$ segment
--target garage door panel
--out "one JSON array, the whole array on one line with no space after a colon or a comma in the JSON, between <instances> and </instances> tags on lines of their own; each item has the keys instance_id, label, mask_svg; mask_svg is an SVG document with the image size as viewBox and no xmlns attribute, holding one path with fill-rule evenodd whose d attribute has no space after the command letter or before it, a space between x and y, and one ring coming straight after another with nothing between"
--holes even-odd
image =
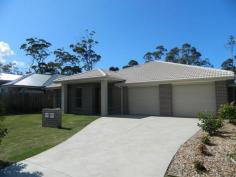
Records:
<instances>
[{"instance_id":1,"label":"garage door panel","mask_svg":"<svg viewBox=\"0 0 236 177\"><path fill-rule=\"evenodd\" d=\"M129 88L128 92L129 114L150 115L159 115L159 98L158 87L136 87L132 88Z\"/></svg>"},{"instance_id":2,"label":"garage door panel","mask_svg":"<svg viewBox=\"0 0 236 177\"><path fill-rule=\"evenodd\" d=\"M173 86L173 115L175 116L192 117L196 117L199 112L203 112L203 111L215 113L216 108L215 95L215 87L213 83L211 84L201 84L197 85L193 84L191 85L179 85Z\"/></svg>"}]
</instances>

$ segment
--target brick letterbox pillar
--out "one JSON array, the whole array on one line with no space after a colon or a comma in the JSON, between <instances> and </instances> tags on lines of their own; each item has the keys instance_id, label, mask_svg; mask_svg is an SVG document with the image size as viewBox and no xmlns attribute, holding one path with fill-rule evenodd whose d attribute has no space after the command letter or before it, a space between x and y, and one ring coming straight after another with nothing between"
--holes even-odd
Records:
<instances>
[{"instance_id":1,"label":"brick letterbox pillar","mask_svg":"<svg viewBox=\"0 0 236 177\"><path fill-rule=\"evenodd\" d=\"M49 127L60 128L61 126L61 119L62 117L61 110L60 108L50 109L46 108L42 110L42 126L45 127Z\"/></svg>"}]
</instances>

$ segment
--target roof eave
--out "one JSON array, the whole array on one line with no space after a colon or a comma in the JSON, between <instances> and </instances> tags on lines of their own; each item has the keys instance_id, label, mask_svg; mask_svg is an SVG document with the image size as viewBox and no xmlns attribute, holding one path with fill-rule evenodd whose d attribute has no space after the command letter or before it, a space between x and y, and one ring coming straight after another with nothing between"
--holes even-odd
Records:
<instances>
[{"instance_id":1,"label":"roof eave","mask_svg":"<svg viewBox=\"0 0 236 177\"><path fill-rule=\"evenodd\" d=\"M169 80L157 81L152 81L138 82L128 83L122 82L124 83L118 83L117 86L147 86L151 85L168 84L179 84L192 83L207 82L222 81L229 80L233 80L234 78L234 76L228 76L224 77L220 77L204 78L188 79Z\"/></svg>"}]
</instances>

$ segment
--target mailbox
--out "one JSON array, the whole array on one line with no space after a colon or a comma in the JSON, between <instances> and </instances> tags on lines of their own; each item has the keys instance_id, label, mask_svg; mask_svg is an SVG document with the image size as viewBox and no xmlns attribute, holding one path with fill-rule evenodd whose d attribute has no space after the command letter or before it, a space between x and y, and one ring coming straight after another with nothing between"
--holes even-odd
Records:
<instances>
[{"instance_id":1,"label":"mailbox","mask_svg":"<svg viewBox=\"0 0 236 177\"><path fill-rule=\"evenodd\" d=\"M61 109L59 108L52 109L44 108L42 111L42 126L45 127L50 127L59 128L61 127L61 123L62 119Z\"/></svg>"}]
</instances>

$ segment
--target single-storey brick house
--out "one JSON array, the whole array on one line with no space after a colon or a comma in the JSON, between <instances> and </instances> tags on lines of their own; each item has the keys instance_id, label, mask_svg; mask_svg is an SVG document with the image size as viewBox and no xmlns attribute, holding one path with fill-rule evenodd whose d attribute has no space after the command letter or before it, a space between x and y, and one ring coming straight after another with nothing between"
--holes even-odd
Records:
<instances>
[{"instance_id":1,"label":"single-storey brick house","mask_svg":"<svg viewBox=\"0 0 236 177\"><path fill-rule=\"evenodd\" d=\"M61 104L63 111L67 113L90 114L100 114L103 116L110 114L122 114L145 115L177 116L190 117L196 117L198 112L206 111L216 113L216 111L221 104L228 102L228 84L232 83L234 79L234 73L230 71L194 66L158 61L154 61L121 70L116 72L99 69L74 75L63 77L56 80L53 82L62 84Z\"/></svg>"}]
</instances>

